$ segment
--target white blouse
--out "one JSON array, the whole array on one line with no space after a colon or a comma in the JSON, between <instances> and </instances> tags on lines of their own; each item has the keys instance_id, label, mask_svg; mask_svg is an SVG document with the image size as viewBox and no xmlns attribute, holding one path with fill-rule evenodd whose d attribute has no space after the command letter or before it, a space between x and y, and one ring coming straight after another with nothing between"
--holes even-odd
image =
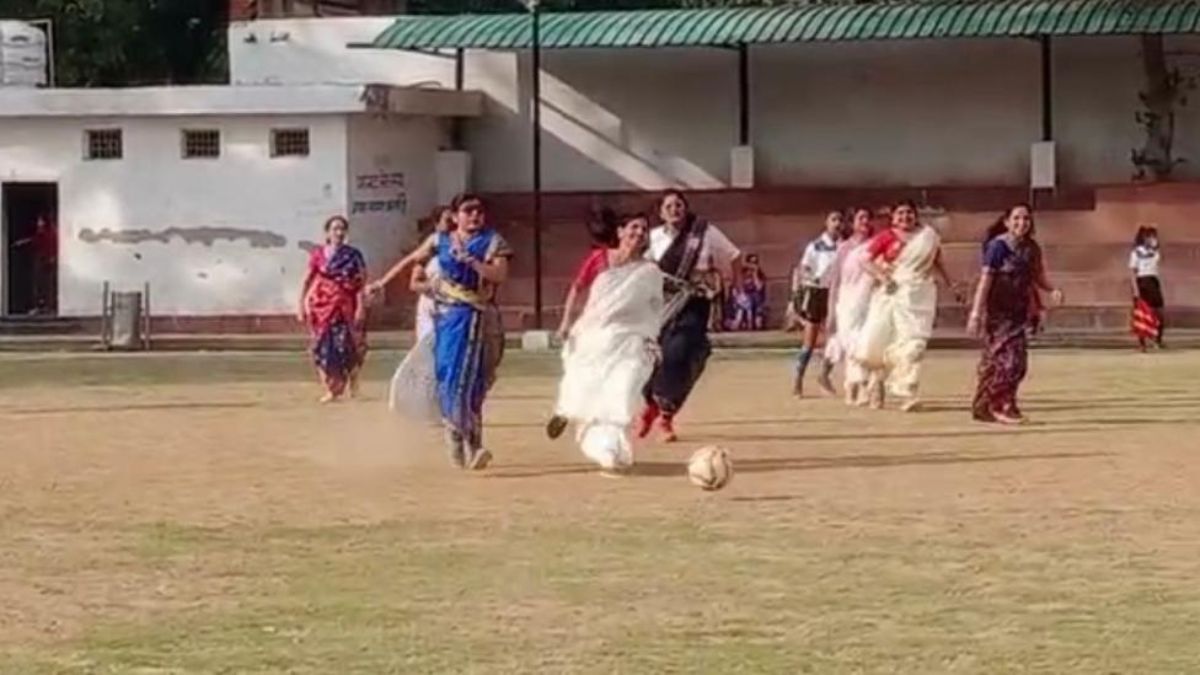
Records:
<instances>
[{"instance_id":1,"label":"white blouse","mask_svg":"<svg viewBox=\"0 0 1200 675\"><path fill-rule=\"evenodd\" d=\"M1137 277L1154 277L1158 276L1161 259L1161 254L1159 250L1143 246L1138 246L1131 252L1129 260L1129 267Z\"/></svg>"},{"instance_id":2,"label":"white blouse","mask_svg":"<svg viewBox=\"0 0 1200 675\"><path fill-rule=\"evenodd\" d=\"M694 269L695 272L706 272L715 268L727 274L731 269L732 264L742 253L721 230L710 222L706 227L697 262ZM677 236L677 232L665 226L654 227L649 234L649 243L647 258L655 262L660 261Z\"/></svg>"},{"instance_id":3,"label":"white blouse","mask_svg":"<svg viewBox=\"0 0 1200 675\"><path fill-rule=\"evenodd\" d=\"M833 270L838 254L838 246L836 241L826 232L806 246L800 262L801 279L804 284L821 288L827 288L831 286Z\"/></svg>"}]
</instances>

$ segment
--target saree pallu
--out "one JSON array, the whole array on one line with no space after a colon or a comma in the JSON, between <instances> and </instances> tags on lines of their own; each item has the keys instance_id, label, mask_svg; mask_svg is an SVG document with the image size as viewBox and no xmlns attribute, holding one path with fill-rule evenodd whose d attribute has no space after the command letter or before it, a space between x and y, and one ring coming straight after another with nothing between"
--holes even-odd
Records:
<instances>
[{"instance_id":1,"label":"saree pallu","mask_svg":"<svg viewBox=\"0 0 1200 675\"><path fill-rule=\"evenodd\" d=\"M365 322L357 320L361 292L365 284L366 265L362 254L355 248L343 245L328 254L324 247L315 250L310 258L310 266L314 279L305 301L311 339L311 351L315 365L324 375L330 392L337 396L343 393L350 378L363 364L367 351Z\"/></svg>"},{"instance_id":2,"label":"saree pallu","mask_svg":"<svg viewBox=\"0 0 1200 675\"><path fill-rule=\"evenodd\" d=\"M940 237L932 227L924 226L905 243L894 264L892 278L895 287L891 292L880 286L873 291L866 318L856 342L852 356L866 372L886 374L888 389L895 395L912 398L918 394L921 367L928 341L931 336L937 307L937 287L930 275L940 246Z\"/></svg>"},{"instance_id":3,"label":"saree pallu","mask_svg":"<svg viewBox=\"0 0 1200 675\"><path fill-rule=\"evenodd\" d=\"M704 296L692 296L683 305L676 315L666 323L660 335L661 360L646 386L644 396L647 402L656 405L664 414L673 415L681 409L704 370L712 349L707 330L711 301Z\"/></svg>"},{"instance_id":4,"label":"saree pallu","mask_svg":"<svg viewBox=\"0 0 1200 675\"><path fill-rule=\"evenodd\" d=\"M577 423L577 439L584 454L604 468L611 469L633 463L627 431L641 403L642 391L654 368L654 358L647 346L659 335L663 307L663 281L661 272L650 262L635 262L609 269L596 278L583 311L570 333L562 353L564 372L560 384L556 413Z\"/></svg>"},{"instance_id":5,"label":"saree pallu","mask_svg":"<svg viewBox=\"0 0 1200 675\"><path fill-rule=\"evenodd\" d=\"M825 357L830 363L842 363L845 371L844 381L847 387L864 384L868 377L859 363L850 357L867 316L874 286L874 281L863 267L867 254L866 242L852 246L844 252L838 266L837 293L833 309L834 317L834 333L827 338Z\"/></svg>"},{"instance_id":6,"label":"saree pallu","mask_svg":"<svg viewBox=\"0 0 1200 675\"><path fill-rule=\"evenodd\" d=\"M450 234L441 233L438 243L438 261L440 276L437 286L438 311L435 316L433 349L439 406L444 423L474 450L482 446L482 409L487 393L495 381L497 368L503 356L504 336L498 309L486 295L484 282L470 266L455 258L451 250ZM465 252L478 260L488 261L508 254L502 239L493 230L485 229L474 235L465 245Z\"/></svg>"}]
</instances>

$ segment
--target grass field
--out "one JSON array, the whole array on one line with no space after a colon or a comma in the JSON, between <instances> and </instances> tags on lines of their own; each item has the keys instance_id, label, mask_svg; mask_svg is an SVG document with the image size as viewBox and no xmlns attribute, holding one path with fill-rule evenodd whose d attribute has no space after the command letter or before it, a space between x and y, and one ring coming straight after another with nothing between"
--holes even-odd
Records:
<instances>
[{"instance_id":1,"label":"grass field","mask_svg":"<svg viewBox=\"0 0 1200 675\"><path fill-rule=\"evenodd\" d=\"M681 421L682 444L639 448L639 474L619 481L596 476L567 437L553 444L540 431L554 394L556 360L512 353L487 411L495 465L481 476L448 468L434 432L398 428L380 402L394 355L374 355L363 401L321 408L302 358L280 355L0 356L0 672L7 673L976 673L1200 673L1200 353L1036 352L1023 405L1035 424L1012 430L973 424L966 409L975 356L941 351L932 356L926 379L928 413L850 411L831 399L791 400L785 356L757 354L715 359ZM683 478L681 459L706 442L731 447L738 474L726 491L702 494Z\"/></svg>"}]
</instances>

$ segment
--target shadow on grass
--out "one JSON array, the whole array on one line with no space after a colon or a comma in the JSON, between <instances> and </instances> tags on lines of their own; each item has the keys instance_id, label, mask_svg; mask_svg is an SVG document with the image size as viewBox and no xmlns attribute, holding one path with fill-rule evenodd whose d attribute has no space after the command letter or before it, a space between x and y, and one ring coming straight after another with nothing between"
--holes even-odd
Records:
<instances>
[{"instance_id":1,"label":"shadow on grass","mask_svg":"<svg viewBox=\"0 0 1200 675\"><path fill-rule=\"evenodd\" d=\"M1113 455L1105 452L1015 454L986 455L954 453L953 452L891 455L859 455L824 457L778 457L734 459L735 471L741 473L762 473L832 469L869 468L884 468L904 466L943 465L1071 459L1087 459ZM510 469L499 469L487 476L493 479L512 479L595 473L599 470L593 465L572 464L541 467L514 467ZM677 462L638 462L633 468L630 478L647 477L655 478L684 476L686 464L683 459Z\"/></svg>"},{"instance_id":2,"label":"shadow on grass","mask_svg":"<svg viewBox=\"0 0 1200 675\"><path fill-rule=\"evenodd\" d=\"M165 402L163 403L145 403L118 405L95 405L60 407L16 408L3 411L3 414L11 416L33 416L90 413L118 413L148 411L200 411L257 408L261 405L253 402Z\"/></svg>"},{"instance_id":3,"label":"shadow on grass","mask_svg":"<svg viewBox=\"0 0 1200 675\"><path fill-rule=\"evenodd\" d=\"M1003 435L1048 434L1071 434L1094 433L1105 428L1122 427L1200 425L1200 418L1172 418L1126 417L1124 418L1080 419L1048 421L1035 420L1021 426L987 425L980 424L979 428L924 432L914 430L904 431L858 434L852 433L833 434L777 433L700 434L683 441L696 444L715 442L780 441L799 442L854 440L926 440Z\"/></svg>"}]
</instances>

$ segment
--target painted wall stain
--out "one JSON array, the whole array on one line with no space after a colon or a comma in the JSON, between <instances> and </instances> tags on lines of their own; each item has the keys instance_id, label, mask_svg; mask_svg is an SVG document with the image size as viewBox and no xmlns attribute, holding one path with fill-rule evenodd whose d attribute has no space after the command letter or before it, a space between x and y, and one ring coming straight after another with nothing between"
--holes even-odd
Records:
<instances>
[{"instance_id":1,"label":"painted wall stain","mask_svg":"<svg viewBox=\"0 0 1200 675\"><path fill-rule=\"evenodd\" d=\"M321 246L322 244L306 240L301 240L297 242L297 246L306 253L311 253L315 250Z\"/></svg>"},{"instance_id":2,"label":"painted wall stain","mask_svg":"<svg viewBox=\"0 0 1200 675\"><path fill-rule=\"evenodd\" d=\"M79 238L86 243L139 244L149 242L169 243L171 239L178 238L188 244L200 243L208 247L219 240L237 241L244 240L253 248L279 248L285 246L288 240L284 237L270 231L235 228L209 227L182 228L172 227L159 231L153 231L145 229L121 230L114 231L107 228L97 231L87 228L80 231Z\"/></svg>"}]
</instances>

